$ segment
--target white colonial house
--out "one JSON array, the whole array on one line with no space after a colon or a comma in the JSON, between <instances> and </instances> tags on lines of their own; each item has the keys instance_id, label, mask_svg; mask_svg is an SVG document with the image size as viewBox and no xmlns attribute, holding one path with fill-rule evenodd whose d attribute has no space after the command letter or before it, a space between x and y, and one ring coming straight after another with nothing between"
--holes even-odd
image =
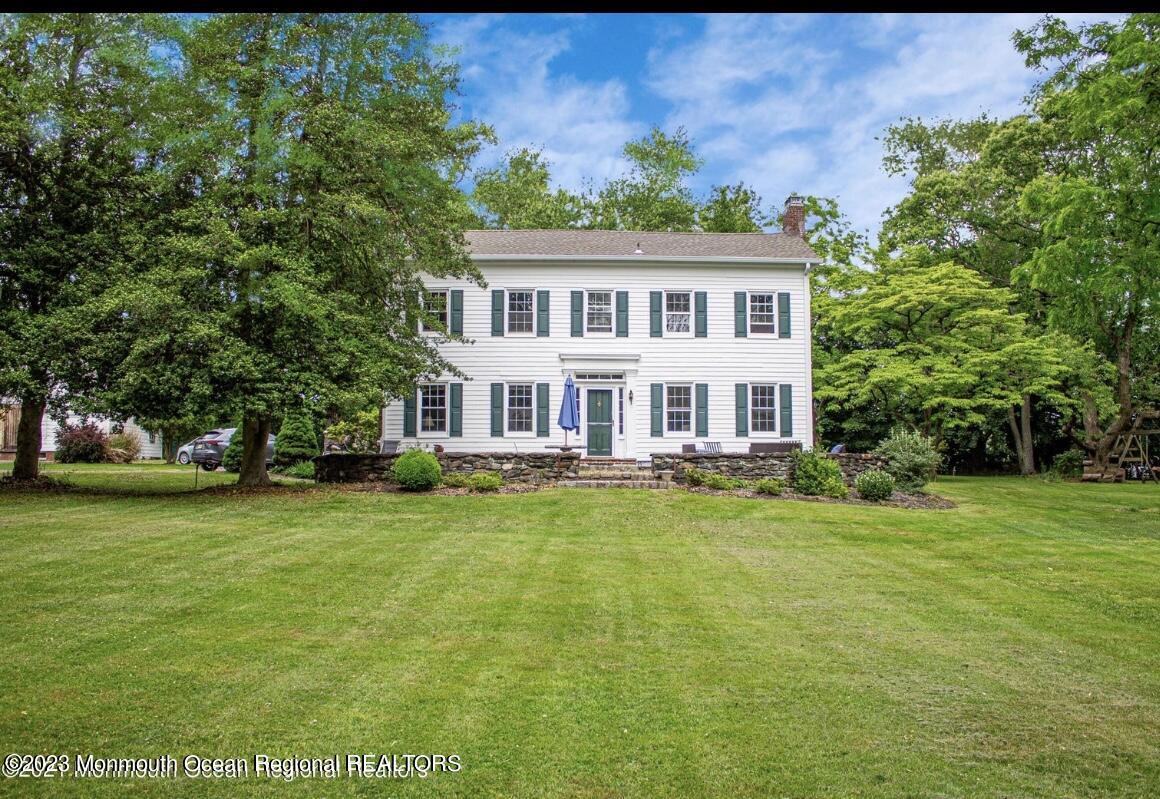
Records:
<instances>
[{"instance_id":1,"label":"white colonial house","mask_svg":"<svg viewBox=\"0 0 1160 799\"><path fill-rule=\"evenodd\" d=\"M652 233L624 231L469 231L468 250L487 283L486 289L461 279L427 279L427 307L436 309L450 332L462 334L468 342L450 341L434 332L444 357L465 373L466 379L447 375L418 385L413 396L384 407L382 436L404 448L442 446L447 452L526 452L557 448L565 443L565 433L556 425L567 376L576 385L580 430L567 436L588 457L646 459L651 453L680 452L683 445L718 442L725 452L747 452L773 442L813 445L808 270L819 260L802 238L803 209L800 197L787 200L784 232L773 234Z\"/></svg>"}]
</instances>

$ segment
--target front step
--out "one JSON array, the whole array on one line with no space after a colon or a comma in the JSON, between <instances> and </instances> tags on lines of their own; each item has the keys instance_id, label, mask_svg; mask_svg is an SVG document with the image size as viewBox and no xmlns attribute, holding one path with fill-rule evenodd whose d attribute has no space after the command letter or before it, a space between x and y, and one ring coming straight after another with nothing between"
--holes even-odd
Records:
<instances>
[{"instance_id":1,"label":"front step","mask_svg":"<svg viewBox=\"0 0 1160 799\"><path fill-rule=\"evenodd\" d=\"M618 479L576 479L572 480L562 480L557 483L558 487L571 488L624 488L647 489L667 489L674 485L670 482L656 480Z\"/></svg>"},{"instance_id":2,"label":"front step","mask_svg":"<svg viewBox=\"0 0 1160 799\"><path fill-rule=\"evenodd\" d=\"M615 480L639 480L649 481L657 479L651 469L595 469L587 467L580 467L578 475L580 479Z\"/></svg>"}]
</instances>

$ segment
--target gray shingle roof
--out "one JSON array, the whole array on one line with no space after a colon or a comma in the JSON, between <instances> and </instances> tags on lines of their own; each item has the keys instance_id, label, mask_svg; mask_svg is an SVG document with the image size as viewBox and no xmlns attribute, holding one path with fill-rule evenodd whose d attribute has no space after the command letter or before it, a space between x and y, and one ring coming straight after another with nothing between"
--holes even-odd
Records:
<instances>
[{"instance_id":1,"label":"gray shingle roof","mask_svg":"<svg viewBox=\"0 0 1160 799\"><path fill-rule=\"evenodd\" d=\"M716 257L785 259L818 261L818 257L799 236L780 233L683 233L587 230L469 230L466 234L469 251L474 255L552 256L697 257L712 259ZM642 253L636 254L638 246Z\"/></svg>"}]
</instances>

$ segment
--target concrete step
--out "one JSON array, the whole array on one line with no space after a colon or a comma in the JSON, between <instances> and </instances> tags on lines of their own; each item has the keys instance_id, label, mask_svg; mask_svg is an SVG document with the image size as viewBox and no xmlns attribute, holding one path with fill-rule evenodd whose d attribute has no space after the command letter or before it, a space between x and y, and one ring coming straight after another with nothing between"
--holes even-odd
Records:
<instances>
[{"instance_id":1,"label":"concrete step","mask_svg":"<svg viewBox=\"0 0 1160 799\"><path fill-rule=\"evenodd\" d=\"M655 480L616 480L594 479L562 480L556 485L567 488L625 488L648 489L665 489L673 487L672 483Z\"/></svg>"},{"instance_id":2,"label":"concrete step","mask_svg":"<svg viewBox=\"0 0 1160 799\"><path fill-rule=\"evenodd\" d=\"M579 478L584 479L623 480L641 480L650 481L657 479L651 470L621 470L593 469L582 467L579 471Z\"/></svg>"}]
</instances>

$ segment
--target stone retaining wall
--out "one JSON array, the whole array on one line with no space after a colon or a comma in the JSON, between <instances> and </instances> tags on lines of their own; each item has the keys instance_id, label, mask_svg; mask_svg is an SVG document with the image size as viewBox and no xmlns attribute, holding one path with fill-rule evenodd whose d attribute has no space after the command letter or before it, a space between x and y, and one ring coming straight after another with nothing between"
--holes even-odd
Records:
<instances>
[{"instance_id":1,"label":"stone retaining wall","mask_svg":"<svg viewBox=\"0 0 1160 799\"><path fill-rule=\"evenodd\" d=\"M672 472L674 481L684 483L683 472L685 468L694 468L709 472L717 472L731 476L747 479L770 477L792 482L792 456L788 453L657 453L652 455L652 466L654 473ZM865 471L885 468L885 459L870 454L842 453L823 456L838 461L847 484L852 486L856 477Z\"/></svg>"},{"instance_id":2,"label":"stone retaining wall","mask_svg":"<svg viewBox=\"0 0 1160 799\"><path fill-rule=\"evenodd\" d=\"M563 453L548 452L530 453L445 453L433 453L439 461L444 474L453 473L469 474L476 471L494 471L500 473L506 482L538 483L577 478L579 474L579 452ZM386 455L372 454L329 453L315 458L315 480L327 483L380 481L390 480L394 461L402 453Z\"/></svg>"}]
</instances>

